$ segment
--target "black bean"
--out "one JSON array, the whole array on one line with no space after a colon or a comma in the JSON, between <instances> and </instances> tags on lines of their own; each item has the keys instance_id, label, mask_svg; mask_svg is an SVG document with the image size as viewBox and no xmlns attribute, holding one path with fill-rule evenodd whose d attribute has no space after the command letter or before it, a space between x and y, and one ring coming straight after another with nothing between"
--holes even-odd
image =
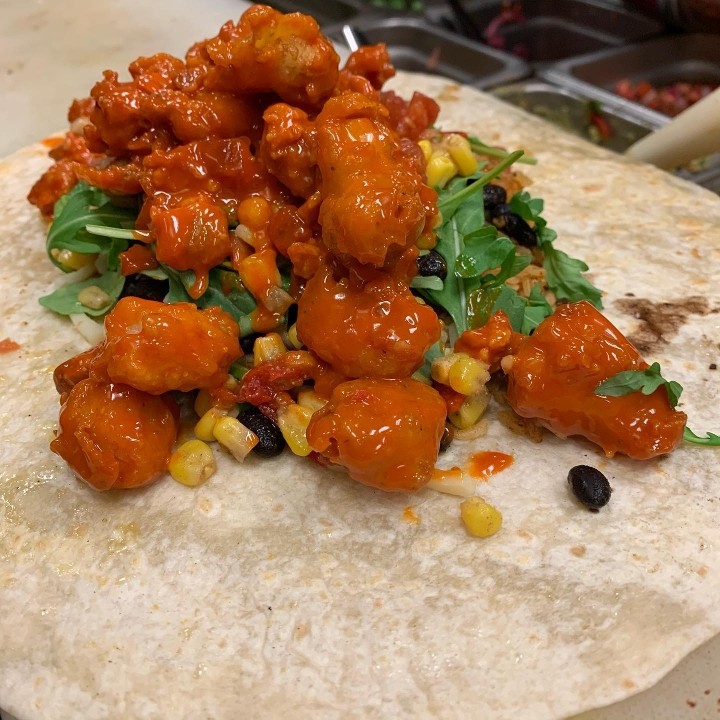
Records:
<instances>
[{"instance_id":1,"label":"black bean","mask_svg":"<svg viewBox=\"0 0 720 720\"><path fill-rule=\"evenodd\" d=\"M576 498L591 511L596 512L610 501L612 490L609 482L602 472L591 466L583 465L572 467L568 474L568 481Z\"/></svg>"},{"instance_id":2,"label":"black bean","mask_svg":"<svg viewBox=\"0 0 720 720\"><path fill-rule=\"evenodd\" d=\"M444 430L443 434L440 441L439 448L439 452L445 452L448 448L452 442L454 438L454 430L450 425L446 424Z\"/></svg>"},{"instance_id":3,"label":"black bean","mask_svg":"<svg viewBox=\"0 0 720 720\"><path fill-rule=\"evenodd\" d=\"M501 203L496 205L486 206L486 216L488 220L494 224L496 219L506 216L512 213L512 211L509 205L504 203Z\"/></svg>"},{"instance_id":4,"label":"black bean","mask_svg":"<svg viewBox=\"0 0 720 720\"><path fill-rule=\"evenodd\" d=\"M447 264L442 255L435 251L431 251L417 258L417 262L418 274L425 277L435 276L443 280L447 277Z\"/></svg>"},{"instance_id":5,"label":"black bean","mask_svg":"<svg viewBox=\"0 0 720 720\"><path fill-rule=\"evenodd\" d=\"M499 205L504 205L507 201L507 194L505 190L502 186L491 183L483 187L483 200L486 210Z\"/></svg>"},{"instance_id":6,"label":"black bean","mask_svg":"<svg viewBox=\"0 0 720 720\"><path fill-rule=\"evenodd\" d=\"M250 430L257 435L259 441L257 445L253 448L252 452L264 458L270 458L279 455L287 445L280 430L274 422L255 407L251 407L241 412L237 419Z\"/></svg>"},{"instance_id":7,"label":"black bean","mask_svg":"<svg viewBox=\"0 0 720 720\"><path fill-rule=\"evenodd\" d=\"M240 338L240 342L241 348L245 354L249 354L253 353L254 349L254 344L256 339L262 335L254 333Z\"/></svg>"},{"instance_id":8,"label":"black bean","mask_svg":"<svg viewBox=\"0 0 720 720\"><path fill-rule=\"evenodd\" d=\"M521 217L515 213L509 212L493 216L491 219L492 224L514 240L520 245L526 247L531 248L537 246L537 235L534 229Z\"/></svg>"},{"instance_id":9,"label":"black bean","mask_svg":"<svg viewBox=\"0 0 720 720\"><path fill-rule=\"evenodd\" d=\"M162 302L169 291L169 281L155 279L143 274L130 274L126 279L121 297L131 296L154 301Z\"/></svg>"}]
</instances>

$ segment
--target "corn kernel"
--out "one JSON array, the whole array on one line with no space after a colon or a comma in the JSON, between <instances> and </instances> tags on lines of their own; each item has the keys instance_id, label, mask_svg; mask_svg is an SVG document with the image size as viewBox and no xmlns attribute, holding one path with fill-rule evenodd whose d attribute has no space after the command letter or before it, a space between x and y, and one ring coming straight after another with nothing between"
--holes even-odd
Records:
<instances>
[{"instance_id":1,"label":"corn kernel","mask_svg":"<svg viewBox=\"0 0 720 720\"><path fill-rule=\"evenodd\" d=\"M293 323L288 329L287 333L289 342L293 348L297 349L301 349L303 347L303 343L299 340L297 332L297 324Z\"/></svg>"},{"instance_id":2,"label":"corn kernel","mask_svg":"<svg viewBox=\"0 0 720 720\"><path fill-rule=\"evenodd\" d=\"M307 408L314 412L324 407L327 401L323 398L314 390L310 388L301 389L298 394L297 401L300 406Z\"/></svg>"},{"instance_id":3,"label":"corn kernel","mask_svg":"<svg viewBox=\"0 0 720 720\"><path fill-rule=\"evenodd\" d=\"M419 146L423 154L426 163L429 161L433 151L432 145L430 141L426 139L418 141L418 146Z\"/></svg>"},{"instance_id":4,"label":"corn kernel","mask_svg":"<svg viewBox=\"0 0 720 720\"><path fill-rule=\"evenodd\" d=\"M461 175L468 176L474 173L477 169L477 160L466 137L452 132L445 140L445 146L450 156L456 165Z\"/></svg>"},{"instance_id":5,"label":"corn kernel","mask_svg":"<svg viewBox=\"0 0 720 720\"><path fill-rule=\"evenodd\" d=\"M254 359L253 363L256 367L266 360L269 360L287 351L287 349L281 337L278 333L274 332L264 336L258 337L253 345Z\"/></svg>"},{"instance_id":6,"label":"corn kernel","mask_svg":"<svg viewBox=\"0 0 720 720\"><path fill-rule=\"evenodd\" d=\"M211 442L215 440L213 432L215 425L219 419L228 415L227 410L214 406L204 413L194 427L194 432L197 438L206 442Z\"/></svg>"},{"instance_id":7,"label":"corn kernel","mask_svg":"<svg viewBox=\"0 0 720 720\"><path fill-rule=\"evenodd\" d=\"M442 188L453 177L457 174L458 168L448 154L440 152L435 152L426 165L427 181L429 186Z\"/></svg>"},{"instance_id":8,"label":"corn kernel","mask_svg":"<svg viewBox=\"0 0 720 720\"><path fill-rule=\"evenodd\" d=\"M234 456L237 461L242 462L259 441L256 435L235 418L227 416L218 419L213 428L213 432L214 438Z\"/></svg>"},{"instance_id":9,"label":"corn kernel","mask_svg":"<svg viewBox=\"0 0 720 720\"><path fill-rule=\"evenodd\" d=\"M502 515L496 508L488 503L481 497L474 496L466 499L460 504L460 515L467 531L471 536L484 538L488 537L498 532L502 525Z\"/></svg>"},{"instance_id":10,"label":"corn kernel","mask_svg":"<svg viewBox=\"0 0 720 720\"><path fill-rule=\"evenodd\" d=\"M256 231L262 229L268 222L272 214L272 208L265 198L258 196L252 196L243 200L238 207L237 213L239 222L252 230Z\"/></svg>"},{"instance_id":11,"label":"corn kernel","mask_svg":"<svg viewBox=\"0 0 720 720\"><path fill-rule=\"evenodd\" d=\"M168 464L168 470L175 481L187 486L195 487L207 481L216 472L216 463L212 450L206 443L195 438L184 443L172 454Z\"/></svg>"},{"instance_id":12,"label":"corn kernel","mask_svg":"<svg viewBox=\"0 0 720 720\"><path fill-rule=\"evenodd\" d=\"M96 285L91 285L82 289L78 294L77 299L83 305L91 309L99 310L111 304L111 298L103 289Z\"/></svg>"},{"instance_id":13,"label":"corn kernel","mask_svg":"<svg viewBox=\"0 0 720 720\"><path fill-rule=\"evenodd\" d=\"M437 241L434 233L430 232L425 232L420 236L416 242L418 249L423 250L430 250L436 247Z\"/></svg>"},{"instance_id":14,"label":"corn kernel","mask_svg":"<svg viewBox=\"0 0 720 720\"><path fill-rule=\"evenodd\" d=\"M474 426L482 416L488 405L489 401L489 397L485 392L467 397L457 411L452 413L448 416L453 425L462 430Z\"/></svg>"},{"instance_id":15,"label":"corn kernel","mask_svg":"<svg viewBox=\"0 0 720 720\"><path fill-rule=\"evenodd\" d=\"M461 394L466 395L474 395L483 392L485 385L490 380L490 375L488 371L488 367L484 362L463 354L463 356L458 358L450 367L448 373L448 383L452 389Z\"/></svg>"},{"instance_id":16,"label":"corn kernel","mask_svg":"<svg viewBox=\"0 0 720 720\"><path fill-rule=\"evenodd\" d=\"M67 249L61 249L55 248L51 250L52 257L59 263L70 270L77 270L90 264L94 263L97 258L97 254L90 254L74 252Z\"/></svg>"},{"instance_id":17,"label":"corn kernel","mask_svg":"<svg viewBox=\"0 0 720 720\"><path fill-rule=\"evenodd\" d=\"M197 394L194 403L194 409L197 416L201 417L214 406L214 401L207 390L201 388Z\"/></svg>"},{"instance_id":18,"label":"corn kernel","mask_svg":"<svg viewBox=\"0 0 720 720\"><path fill-rule=\"evenodd\" d=\"M278 412L277 421L282 434L290 449L293 453L299 456L307 456L312 450L307 440L306 431L313 413L312 409L296 404L292 404L285 407Z\"/></svg>"},{"instance_id":19,"label":"corn kernel","mask_svg":"<svg viewBox=\"0 0 720 720\"><path fill-rule=\"evenodd\" d=\"M463 357L470 357L464 353L451 353L432 360L431 368L431 375L434 380L442 384L449 384L449 375L451 367L459 360Z\"/></svg>"}]
</instances>

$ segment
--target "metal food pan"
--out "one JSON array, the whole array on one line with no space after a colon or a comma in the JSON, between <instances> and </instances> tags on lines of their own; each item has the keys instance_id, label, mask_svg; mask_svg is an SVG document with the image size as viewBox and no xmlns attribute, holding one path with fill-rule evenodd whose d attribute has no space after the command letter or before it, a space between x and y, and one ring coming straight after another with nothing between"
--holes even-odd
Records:
<instances>
[{"instance_id":1,"label":"metal food pan","mask_svg":"<svg viewBox=\"0 0 720 720\"><path fill-rule=\"evenodd\" d=\"M720 36L707 34L683 34L653 39L643 42L568 59L541 70L541 75L556 82L567 83L586 89L593 88L612 93L618 81L628 79L634 82L646 80L654 85L662 85L685 81L692 82L711 82L720 83Z\"/></svg>"},{"instance_id":2,"label":"metal food pan","mask_svg":"<svg viewBox=\"0 0 720 720\"><path fill-rule=\"evenodd\" d=\"M400 17L377 20L361 19L352 25L352 29L361 42L370 44L385 43L395 67L401 70L423 72L440 75L481 88L488 88L507 83L526 77L530 74L530 67L520 59L481 45L430 25L421 19ZM325 29L329 37L339 43L344 43L343 26Z\"/></svg>"},{"instance_id":3,"label":"metal food pan","mask_svg":"<svg viewBox=\"0 0 720 720\"><path fill-rule=\"evenodd\" d=\"M361 14L371 11L370 5L362 0L263 0L264 3L284 13L299 12L310 15L322 26L349 21Z\"/></svg>"},{"instance_id":4,"label":"metal food pan","mask_svg":"<svg viewBox=\"0 0 720 720\"><path fill-rule=\"evenodd\" d=\"M592 132L589 117L591 99L569 89L536 80L530 80L496 88L492 91L496 97L541 117L566 130L614 151L623 152L632 144L653 130L642 118L611 103L601 103L601 112L611 128L611 136L604 140L597 139Z\"/></svg>"},{"instance_id":5,"label":"metal food pan","mask_svg":"<svg viewBox=\"0 0 720 720\"><path fill-rule=\"evenodd\" d=\"M538 115L570 132L589 139L588 104L590 100L600 100L602 113L613 130L610 139L597 143L609 149L622 153L633 143L669 121L667 117L610 94L600 99L595 92L583 93L580 89L533 80L497 87L492 93L497 97L534 114ZM678 170L677 175L716 192L720 192L720 154L714 154L699 162Z\"/></svg>"},{"instance_id":6,"label":"metal food pan","mask_svg":"<svg viewBox=\"0 0 720 720\"><path fill-rule=\"evenodd\" d=\"M645 16L630 12L619 6L611 6L595 0L535 0L523 4L524 21L502 25L497 34L503 50L520 55L534 65L540 65L560 59L657 35L664 31L661 24ZM466 0L463 6L472 22L472 26L450 10L448 5L430 5L427 14L434 20L455 32L483 39L488 26L501 12L502 0Z\"/></svg>"}]
</instances>

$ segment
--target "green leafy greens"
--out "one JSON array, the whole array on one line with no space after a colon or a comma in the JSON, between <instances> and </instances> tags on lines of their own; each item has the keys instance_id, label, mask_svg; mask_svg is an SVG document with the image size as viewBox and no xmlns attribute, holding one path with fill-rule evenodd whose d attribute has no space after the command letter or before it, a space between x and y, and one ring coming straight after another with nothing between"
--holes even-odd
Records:
<instances>
[{"instance_id":1,"label":"green leafy greens","mask_svg":"<svg viewBox=\"0 0 720 720\"><path fill-rule=\"evenodd\" d=\"M79 183L56 203L54 210L54 220L49 229L46 244L47 253L51 261L64 272L72 272L71 268L62 263L62 250L75 253L97 255L96 265L106 269L100 275L65 285L39 300L41 305L59 314L67 315L83 313L90 316L101 316L110 310L118 300L124 287L125 279L119 271L121 253L126 250L134 236L133 230L138 209L136 199L130 199L130 205L117 205L104 191L83 183ZM80 301L81 292L95 286L108 295L109 302L98 308L89 307Z\"/></svg>"},{"instance_id":2,"label":"green leafy greens","mask_svg":"<svg viewBox=\"0 0 720 720\"><path fill-rule=\"evenodd\" d=\"M639 390L645 395L649 395L656 391L661 385L665 387L671 407L676 407L683 389L681 385L674 381L669 381L662 377L660 365L656 362L644 370L633 370L621 372L601 383L595 390L595 394L606 396L623 396Z\"/></svg>"},{"instance_id":3,"label":"green leafy greens","mask_svg":"<svg viewBox=\"0 0 720 720\"><path fill-rule=\"evenodd\" d=\"M564 252L554 247L553 242L557 237L557 232L547 227L547 221L541 216L545 202L539 198L532 198L527 191L521 191L512 197L509 204L512 211L534 224L538 239L538 247L542 250L544 257L543 266L546 272L546 281L550 290L559 298L571 301L588 300L597 308L602 310L601 291L581 274L589 269L583 261L571 257Z\"/></svg>"},{"instance_id":4,"label":"green leafy greens","mask_svg":"<svg viewBox=\"0 0 720 720\"><path fill-rule=\"evenodd\" d=\"M244 337L252 333L252 323L250 315L256 307L256 302L250 293L245 290L236 273L218 266L211 270L209 276L209 283L205 292L199 298L195 299L190 296L188 291L195 282L195 274L191 271L178 271L166 265L161 265L161 270L169 281L169 290L167 302L191 302L202 308L217 306L230 314L240 326L240 335ZM161 279L158 271L153 271L156 278Z\"/></svg>"},{"instance_id":5,"label":"green leafy greens","mask_svg":"<svg viewBox=\"0 0 720 720\"><path fill-rule=\"evenodd\" d=\"M125 279L118 271L108 271L102 275L62 286L50 294L39 298L39 304L61 315L84 314L91 316L101 316L108 312L118 300L124 287ZM99 308L93 308L81 303L79 298L82 292L91 287L96 287L106 293L109 299L108 303Z\"/></svg>"},{"instance_id":6,"label":"green leafy greens","mask_svg":"<svg viewBox=\"0 0 720 720\"><path fill-rule=\"evenodd\" d=\"M70 272L71 268L66 267L58 257L58 251L67 250L82 254L94 254L105 255L108 269L113 270L119 268L119 254L128 248L138 211L137 203L133 202L129 207L114 204L111 198L101 190L80 182L56 203L54 210L54 219L48 231L46 247L50 259L57 267L66 272Z\"/></svg>"},{"instance_id":7,"label":"green leafy greens","mask_svg":"<svg viewBox=\"0 0 720 720\"><path fill-rule=\"evenodd\" d=\"M677 406L683 389L679 382L666 380L662 375L660 365L656 362L644 370L623 371L606 380L595 389L595 394L607 396L622 396L639 391L646 395L652 394L660 387L664 387L667 393L669 403L673 408ZM699 436L686 426L683 432L683 439L687 442L700 445L720 447L720 436L711 432L707 433L706 437Z\"/></svg>"},{"instance_id":8,"label":"green leafy greens","mask_svg":"<svg viewBox=\"0 0 720 720\"><path fill-rule=\"evenodd\" d=\"M695 444L716 447L720 447L720 436L711 432L708 432L705 437L699 436L693 432L690 428L686 427L683 433L683 439L687 442Z\"/></svg>"},{"instance_id":9,"label":"green leafy greens","mask_svg":"<svg viewBox=\"0 0 720 720\"><path fill-rule=\"evenodd\" d=\"M427 299L443 307L451 316L459 333L485 323L492 313L503 309L516 332L530 333L553 310L536 284L526 299L507 285L506 281L518 274L531 262L530 254L519 252L515 243L485 221L482 189L505 169L523 158L523 150L509 153L488 147L475 138L470 138L471 147L477 152L494 155L503 159L491 171L479 172L468 178L457 177L439 192L438 207L444 220L437 232L438 243L435 249L444 257L449 271L441 289L429 283L412 283ZM601 292L580 274L589 268L584 263L555 248L552 243L557 236L541 215L544 205L543 201L523 191L515 195L510 203L511 210L533 224L537 233L539 246L543 253L548 286L558 298L574 300L586 299L597 307L601 307Z\"/></svg>"}]
</instances>

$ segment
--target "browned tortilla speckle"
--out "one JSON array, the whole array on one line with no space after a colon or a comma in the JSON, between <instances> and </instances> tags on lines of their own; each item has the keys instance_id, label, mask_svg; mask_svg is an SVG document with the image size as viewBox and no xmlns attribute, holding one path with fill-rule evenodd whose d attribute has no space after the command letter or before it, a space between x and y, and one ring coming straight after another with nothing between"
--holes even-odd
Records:
<instances>
[{"instance_id":1,"label":"browned tortilla speckle","mask_svg":"<svg viewBox=\"0 0 720 720\"><path fill-rule=\"evenodd\" d=\"M437 98L438 102L440 103L457 101L458 96L460 88L457 84L447 83L442 89L440 93Z\"/></svg>"},{"instance_id":2,"label":"browned tortilla speckle","mask_svg":"<svg viewBox=\"0 0 720 720\"><path fill-rule=\"evenodd\" d=\"M663 345L676 335L678 331L685 323L689 315L706 315L712 311L706 298L701 296L691 296L671 301L655 302L644 298L628 297L619 299L614 302L616 307L640 321L638 327L627 336L641 353L648 353L657 345Z\"/></svg>"},{"instance_id":3,"label":"browned tortilla speckle","mask_svg":"<svg viewBox=\"0 0 720 720\"><path fill-rule=\"evenodd\" d=\"M570 548L570 553L576 557L580 558L585 556L587 551L585 545L577 545L579 546L574 546Z\"/></svg>"}]
</instances>

